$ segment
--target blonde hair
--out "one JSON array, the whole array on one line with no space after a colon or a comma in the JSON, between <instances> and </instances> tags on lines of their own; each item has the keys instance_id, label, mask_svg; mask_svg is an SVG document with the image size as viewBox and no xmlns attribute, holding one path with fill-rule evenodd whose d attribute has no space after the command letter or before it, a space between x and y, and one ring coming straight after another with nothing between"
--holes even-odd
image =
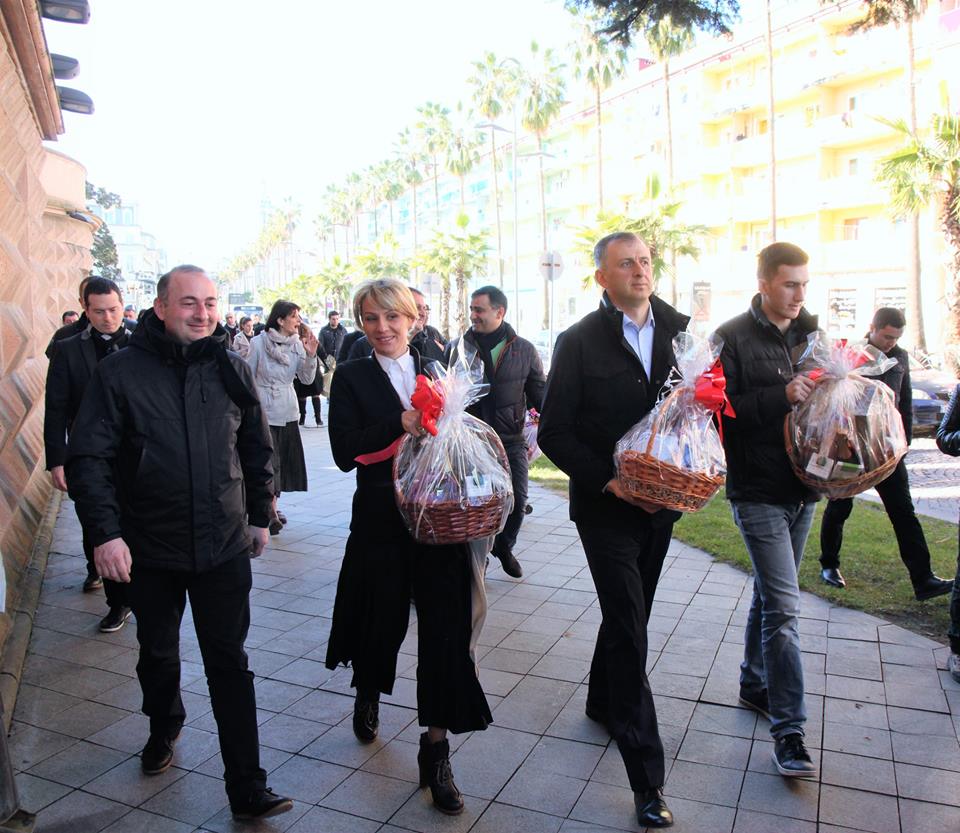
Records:
<instances>
[{"instance_id":1,"label":"blonde hair","mask_svg":"<svg viewBox=\"0 0 960 833\"><path fill-rule=\"evenodd\" d=\"M363 282L358 288L353 299L353 309L355 322L358 326L362 326L362 311L363 303L368 300L385 310L398 312L409 317L415 321L419 315L413 295L408 287L399 280L391 278L382 278Z\"/></svg>"}]
</instances>

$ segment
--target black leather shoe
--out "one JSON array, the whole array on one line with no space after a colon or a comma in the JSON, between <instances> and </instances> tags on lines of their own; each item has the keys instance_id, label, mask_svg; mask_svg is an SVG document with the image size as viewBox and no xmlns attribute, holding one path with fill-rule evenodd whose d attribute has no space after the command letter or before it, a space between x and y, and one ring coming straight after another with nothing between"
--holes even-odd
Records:
<instances>
[{"instance_id":1,"label":"black leather shoe","mask_svg":"<svg viewBox=\"0 0 960 833\"><path fill-rule=\"evenodd\" d=\"M919 601L927 600L950 593L953 588L953 581L944 579L932 574L928 578L914 585L915 598Z\"/></svg>"},{"instance_id":2,"label":"black leather shoe","mask_svg":"<svg viewBox=\"0 0 960 833\"><path fill-rule=\"evenodd\" d=\"M365 743L373 742L377 737L379 725L379 704L377 700L362 698L358 695L355 701L353 720L353 729L356 736L359 740Z\"/></svg>"},{"instance_id":3,"label":"black leather shoe","mask_svg":"<svg viewBox=\"0 0 960 833\"><path fill-rule=\"evenodd\" d=\"M274 514L270 520L268 525L269 535L277 535L283 530L283 524L277 514Z\"/></svg>"},{"instance_id":4,"label":"black leather shoe","mask_svg":"<svg viewBox=\"0 0 960 833\"><path fill-rule=\"evenodd\" d=\"M817 766L812 760L805 746L802 735L795 733L776 739L773 751L773 759L778 772L785 777L809 778L816 779L819 775L819 770Z\"/></svg>"},{"instance_id":5,"label":"black leather shoe","mask_svg":"<svg viewBox=\"0 0 960 833\"><path fill-rule=\"evenodd\" d=\"M657 788L642 792L635 792L634 797L638 824L642 827L653 828L660 828L672 826L674 822L674 818L663 797L662 789Z\"/></svg>"},{"instance_id":6,"label":"black leather shoe","mask_svg":"<svg viewBox=\"0 0 960 833\"><path fill-rule=\"evenodd\" d=\"M526 515L530 515L533 511L533 507L531 504L527 503L525 506L524 510L524 514Z\"/></svg>"},{"instance_id":7,"label":"black leather shoe","mask_svg":"<svg viewBox=\"0 0 960 833\"><path fill-rule=\"evenodd\" d=\"M119 631L124 625L131 614L131 608L124 606L115 606L110 608L109 612L100 622L98 627L101 633L111 633Z\"/></svg>"},{"instance_id":8,"label":"black leather shoe","mask_svg":"<svg viewBox=\"0 0 960 833\"><path fill-rule=\"evenodd\" d=\"M95 572L88 571L87 576L83 583L82 589L84 593L92 592L102 588L103 585L101 577Z\"/></svg>"},{"instance_id":9,"label":"black leather shoe","mask_svg":"<svg viewBox=\"0 0 960 833\"><path fill-rule=\"evenodd\" d=\"M304 427L305 423L305 415L301 414L299 418L299 425Z\"/></svg>"},{"instance_id":10,"label":"black leather shoe","mask_svg":"<svg viewBox=\"0 0 960 833\"><path fill-rule=\"evenodd\" d=\"M280 522L283 526L287 526L288 520L284 513L278 510L277 513L277 517Z\"/></svg>"},{"instance_id":11,"label":"black leather shoe","mask_svg":"<svg viewBox=\"0 0 960 833\"><path fill-rule=\"evenodd\" d=\"M176 741L182 728L178 727L172 733L156 734L152 733L141 753L141 764L143 772L148 775L155 775L166 771L171 765Z\"/></svg>"},{"instance_id":12,"label":"black leather shoe","mask_svg":"<svg viewBox=\"0 0 960 833\"><path fill-rule=\"evenodd\" d=\"M823 568L820 572L820 576L823 582L837 588L845 588L846 583L838 568Z\"/></svg>"},{"instance_id":13,"label":"black leather shoe","mask_svg":"<svg viewBox=\"0 0 960 833\"><path fill-rule=\"evenodd\" d=\"M768 693L766 689L758 691L751 691L747 689L741 688L738 699L740 703L754 710L770 721Z\"/></svg>"},{"instance_id":14,"label":"black leather shoe","mask_svg":"<svg viewBox=\"0 0 960 833\"><path fill-rule=\"evenodd\" d=\"M249 820L267 818L284 813L292 809L293 803L290 798L276 795L270 788L254 790L243 802L231 802L231 812L235 819L242 820Z\"/></svg>"},{"instance_id":15,"label":"black leather shoe","mask_svg":"<svg viewBox=\"0 0 960 833\"><path fill-rule=\"evenodd\" d=\"M316 416L315 420L318 427L322 427L324 423L323 422L322 418L320 416Z\"/></svg>"},{"instance_id":16,"label":"black leather shoe","mask_svg":"<svg viewBox=\"0 0 960 833\"><path fill-rule=\"evenodd\" d=\"M518 579L522 577L523 571L519 562L511 552L507 552L503 554L493 553L501 562L503 571L509 576Z\"/></svg>"},{"instance_id":17,"label":"black leather shoe","mask_svg":"<svg viewBox=\"0 0 960 833\"><path fill-rule=\"evenodd\" d=\"M418 762L421 788L429 786L434 804L440 811L448 815L459 815L464 809L463 798L453 779L453 774L449 759L449 743L446 739L436 743L429 743L427 732L420 736L420 748L418 754Z\"/></svg>"}]
</instances>

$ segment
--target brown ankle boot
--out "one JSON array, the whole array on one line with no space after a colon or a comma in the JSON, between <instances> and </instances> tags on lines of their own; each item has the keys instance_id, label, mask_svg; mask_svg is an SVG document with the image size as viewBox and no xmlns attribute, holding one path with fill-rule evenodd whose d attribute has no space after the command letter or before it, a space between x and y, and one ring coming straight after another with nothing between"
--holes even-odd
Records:
<instances>
[{"instance_id":1,"label":"brown ankle boot","mask_svg":"<svg viewBox=\"0 0 960 833\"><path fill-rule=\"evenodd\" d=\"M449 759L449 742L445 739L436 743L430 743L427 733L422 733L420 739L420 748L418 754L421 787L429 786L435 806L442 812L449 815L457 815L463 811L464 805L462 796L453 779L453 775Z\"/></svg>"}]
</instances>

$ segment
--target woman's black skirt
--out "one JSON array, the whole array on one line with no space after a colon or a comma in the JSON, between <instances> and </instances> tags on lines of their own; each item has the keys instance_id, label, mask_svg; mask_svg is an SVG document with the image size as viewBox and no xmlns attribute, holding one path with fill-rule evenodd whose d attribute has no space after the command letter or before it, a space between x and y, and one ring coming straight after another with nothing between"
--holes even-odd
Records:
<instances>
[{"instance_id":1,"label":"woman's black skirt","mask_svg":"<svg viewBox=\"0 0 960 833\"><path fill-rule=\"evenodd\" d=\"M303 448L300 434L298 421L294 420L282 426L270 426L273 448L274 489L276 493L299 491L307 491L307 475Z\"/></svg>"}]
</instances>

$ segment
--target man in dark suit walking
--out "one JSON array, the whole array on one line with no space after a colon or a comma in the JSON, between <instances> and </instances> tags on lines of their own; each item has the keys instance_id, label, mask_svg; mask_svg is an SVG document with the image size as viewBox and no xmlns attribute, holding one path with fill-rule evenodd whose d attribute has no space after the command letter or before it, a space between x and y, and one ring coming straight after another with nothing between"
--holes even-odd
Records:
<instances>
[{"instance_id":1,"label":"man in dark suit walking","mask_svg":"<svg viewBox=\"0 0 960 833\"><path fill-rule=\"evenodd\" d=\"M602 617L590 673L586 709L587 716L604 724L618 743L633 794L640 827L667 827L674 819L661 794L665 778L664 752L659 733L653 697L646 674L648 616L677 513L641 502L623 491L616 476L613 457L616 441L653 408L675 362L672 341L690 320L654 295L649 247L633 233L619 232L601 239L594 248L595 278L604 291L600 307L564 332L557 343L546 387L538 436L541 450L570 477L570 516L576 524L597 591Z\"/></svg>"},{"instance_id":2,"label":"man in dark suit walking","mask_svg":"<svg viewBox=\"0 0 960 833\"><path fill-rule=\"evenodd\" d=\"M123 302L119 287L112 280L96 277L86 281L83 291L83 307L87 324L82 331L58 342L49 366L46 384L44 434L46 464L56 489L67 491L67 482L64 469L68 435L71 430L86 387L99 361L127 345L129 333L123 322ZM103 585L109 610L98 626L101 632L108 633L120 630L131 613L123 586L115 582L101 580L93 561L93 547L88 534L84 529L83 547L87 562L87 576L83 585L84 592L93 592Z\"/></svg>"}]
</instances>

